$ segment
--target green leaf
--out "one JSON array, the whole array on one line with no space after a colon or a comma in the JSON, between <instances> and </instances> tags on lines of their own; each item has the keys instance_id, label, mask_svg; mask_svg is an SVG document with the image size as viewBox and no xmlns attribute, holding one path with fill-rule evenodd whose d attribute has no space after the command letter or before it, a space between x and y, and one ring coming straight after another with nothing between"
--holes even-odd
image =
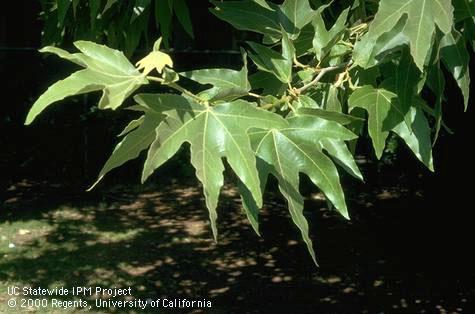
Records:
<instances>
[{"instance_id":1,"label":"green leaf","mask_svg":"<svg viewBox=\"0 0 475 314\"><path fill-rule=\"evenodd\" d=\"M467 19L473 19L475 16L475 1L471 0L453 0L454 10L454 14L455 22L458 22L463 21Z\"/></svg>"},{"instance_id":2,"label":"green leaf","mask_svg":"<svg viewBox=\"0 0 475 314\"><path fill-rule=\"evenodd\" d=\"M246 55L244 53L244 64L240 71L228 69L204 69L185 72L181 72L180 75L184 76L201 84L210 84L214 87L205 91L206 97L209 100L227 100L229 101L242 96L247 95L251 88L250 84L248 80L248 75L246 59Z\"/></svg>"},{"instance_id":3,"label":"green leaf","mask_svg":"<svg viewBox=\"0 0 475 314\"><path fill-rule=\"evenodd\" d=\"M313 39L313 47L316 53L317 59L321 60L330 50L333 45L339 40L339 36L345 29L345 24L348 16L349 8L342 11L342 12L330 30L326 29L325 23L321 14L324 9L330 4L319 7L317 10L312 21L315 31L315 35Z\"/></svg>"},{"instance_id":4,"label":"green leaf","mask_svg":"<svg viewBox=\"0 0 475 314\"><path fill-rule=\"evenodd\" d=\"M291 79L293 58L288 58L293 55L294 51L293 47L284 36L282 41L283 49L282 55L272 49L260 44L252 42L248 42L248 43L254 52L249 52L249 56L259 69L273 74L283 83L289 83Z\"/></svg>"},{"instance_id":5,"label":"green leaf","mask_svg":"<svg viewBox=\"0 0 475 314\"><path fill-rule=\"evenodd\" d=\"M302 0L298 1L294 0L285 0L283 4L279 7L282 9L278 12L282 14L287 18L280 17L280 21L288 21L289 25L287 27L283 27L288 30L293 29L291 33L291 38L294 39L298 36L301 29L307 24L311 21L315 11L310 7L308 0Z\"/></svg>"},{"instance_id":6,"label":"green leaf","mask_svg":"<svg viewBox=\"0 0 475 314\"><path fill-rule=\"evenodd\" d=\"M368 33L368 37L375 41L382 35L391 30L404 15L408 17L404 28L401 32L408 38L410 45L410 52L418 68L423 71L424 64L433 42L433 35L437 26L444 34L451 33L453 22L453 8L450 0L381 0L379 7L374 19L371 23Z\"/></svg>"},{"instance_id":7,"label":"green leaf","mask_svg":"<svg viewBox=\"0 0 475 314\"><path fill-rule=\"evenodd\" d=\"M427 119L420 108L412 106L406 114L411 122L410 129L405 122L401 122L393 128L393 131L401 137L419 160L430 170L434 171L432 152L432 144L430 135L431 131Z\"/></svg>"},{"instance_id":8,"label":"green leaf","mask_svg":"<svg viewBox=\"0 0 475 314\"><path fill-rule=\"evenodd\" d=\"M84 41L78 41L73 44L83 53L70 54L57 48L47 47L44 51L55 53L61 57L68 59L78 64L85 65L86 69L81 70L74 73L65 79L57 82L48 88L46 92L41 95L33 105L28 114L25 124L30 124L35 118L40 113L50 105L69 96L102 90L103 93L98 106L102 109L110 108L115 109L121 105L123 101L141 85L148 83L146 79L125 57L121 52L104 46Z\"/></svg>"},{"instance_id":9,"label":"green leaf","mask_svg":"<svg viewBox=\"0 0 475 314\"><path fill-rule=\"evenodd\" d=\"M326 99L324 108L329 111L338 112L342 112L342 106L339 99L338 98L338 88L333 85L330 85L329 88Z\"/></svg>"},{"instance_id":10,"label":"green leaf","mask_svg":"<svg viewBox=\"0 0 475 314\"><path fill-rule=\"evenodd\" d=\"M299 185L299 172L307 174L314 184L318 186L344 217L348 218L348 214L336 167L328 157L319 150L319 140L326 138L333 138L337 140L346 140L354 138L354 134L335 123L314 117L304 117L296 116L288 119L289 127L267 130L250 130L254 150L259 158L258 163L259 171L263 177L271 174L276 177L279 183L279 189L288 202L289 211L294 222L301 232L304 241L312 258L316 264L315 255L309 235L308 224L303 212L303 198L298 191Z\"/></svg>"},{"instance_id":11,"label":"green leaf","mask_svg":"<svg viewBox=\"0 0 475 314\"><path fill-rule=\"evenodd\" d=\"M181 96L166 94L139 94L135 99L141 104L158 108L166 117L157 129L157 136L150 149L144 167L142 179L143 181L156 169L176 153L183 143L187 142L191 144L191 162L195 168L198 179L202 182L214 237L218 237L216 224L217 214L216 210L220 188L223 184L223 173L224 168L222 158L226 157L227 161L233 170L250 191L258 207L262 206L262 197L260 187L260 182L256 166L255 156L246 132L250 127L278 127L285 126L286 122L280 116L257 108L252 104L242 100L221 104L211 107L205 107Z\"/></svg>"},{"instance_id":12,"label":"green leaf","mask_svg":"<svg viewBox=\"0 0 475 314\"><path fill-rule=\"evenodd\" d=\"M463 94L465 110L467 110L470 90L469 60L469 55L464 40L458 31L454 30L453 32L447 34L442 38L440 48L441 59L447 68L452 74Z\"/></svg>"},{"instance_id":13,"label":"green leaf","mask_svg":"<svg viewBox=\"0 0 475 314\"><path fill-rule=\"evenodd\" d=\"M252 195L251 191L239 180L237 185L239 193L241 198L243 208L246 215L252 227L256 234L260 236L258 218L260 208L257 204ZM267 182L267 176L265 171L258 167L258 170L262 193L265 191L265 187ZM257 163L259 166L259 162L257 159Z\"/></svg>"},{"instance_id":14,"label":"green leaf","mask_svg":"<svg viewBox=\"0 0 475 314\"><path fill-rule=\"evenodd\" d=\"M165 46L168 47L168 45L171 33L172 9L169 4L171 2L168 0L155 0L155 17L156 25L159 26L161 35L163 39Z\"/></svg>"},{"instance_id":15,"label":"green leaf","mask_svg":"<svg viewBox=\"0 0 475 314\"><path fill-rule=\"evenodd\" d=\"M107 0L106 4L102 12L102 15L104 15L104 13L110 9L114 4L118 2L118 0Z\"/></svg>"},{"instance_id":16,"label":"green leaf","mask_svg":"<svg viewBox=\"0 0 475 314\"><path fill-rule=\"evenodd\" d=\"M301 108L297 110L297 114L301 116L304 115L313 116L321 118L327 120L336 122L342 125L347 125L353 122L361 121L364 122L364 119L345 114L338 112L331 111L315 108ZM298 97L301 98L302 96Z\"/></svg>"},{"instance_id":17,"label":"green leaf","mask_svg":"<svg viewBox=\"0 0 475 314\"><path fill-rule=\"evenodd\" d=\"M338 164L342 166L348 173L359 180L363 181L363 177L352 155L347 146L344 142L333 139L325 138L320 140L320 144L322 149L326 150L328 154L332 156Z\"/></svg>"},{"instance_id":18,"label":"green leaf","mask_svg":"<svg viewBox=\"0 0 475 314\"><path fill-rule=\"evenodd\" d=\"M144 121L145 115L144 115L139 118L131 121L129 123L120 134L116 136L118 137L121 137L132 131L141 125Z\"/></svg>"},{"instance_id":19,"label":"green leaf","mask_svg":"<svg viewBox=\"0 0 475 314\"><path fill-rule=\"evenodd\" d=\"M91 33L95 33L96 29L95 30L96 21L100 16L99 17L99 12L101 4L101 1L93 0L89 0L90 16Z\"/></svg>"},{"instance_id":20,"label":"green leaf","mask_svg":"<svg viewBox=\"0 0 475 314\"><path fill-rule=\"evenodd\" d=\"M400 47L409 43L407 36L402 32L406 23L406 16L403 16L392 29L380 35L377 39L370 37L368 32L363 36L360 41L356 42L353 53L353 59L355 63L365 69L372 67L380 62L384 61L384 58L400 48Z\"/></svg>"},{"instance_id":21,"label":"green leaf","mask_svg":"<svg viewBox=\"0 0 475 314\"><path fill-rule=\"evenodd\" d=\"M434 136L433 145L435 145L439 135L442 124L443 119L443 114L442 105L444 98L445 80L444 75L440 67L440 60L439 58L436 63L429 67L426 80L426 83L429 88L434 94L436 99L434 108L433 112L435 120L435 132Z\"/></svg>"},{"instance_id":22,"label":"green leaf","mask_svg":"<svg viewBox=\"0 0 475 314\"><path fill-rule=\"evenodd\" d=\"M210 11L217 17L233 25L236 29L257 32L266 35L270 35L274 37L280 38L281 34L281 25L279 22L279 17L275 6L263 6L254 1L227 1L223 2L219 1L211 1L216 7Z\"/></svg>"},{"instance_id":23,"label":"green leaf","mask_svg":"<svg viewBox=\"0 0 475 314\"><path fill-rule=\"evenodd\" d=\"M262 94L267 95L278 95L276 96L282 95L285 91L287 85L282 83L276 76L268 72L262 71L257 71L257 72L249 76L249 80L251 85L251 89L254 90L258 89L262 89Z\"/></svg>"},{"instance_id":24,"label":"green leaf","mask_svg":"<svg viewBox=\"0 0 475 314\"><path fill-rule=\"evenodd\" d=\"M156 134L155 130L163 119L162 115L157 113L147 112L144 116L142 121L136 129L125 136L123 140L118 144L100 172L98 178L95 183L91 186L89 190L92 190L102 179L105 175L113 169L118 167L130 160L137 158L142 151L149 147L151 143L155 140ZM128 129L135 127L139 120L133 120L121 134Z\"/></svg>"},{"instance_id":25,"label":"green leaf","mask_svg":"<svg viewBox=\"0 0 475 314\"><path fill-rule=\"evenodd\" d=\"M81 53L76 53L72 54L62 49L56 47L48 46L38 50L42 53L51 53L55 54L61 58L66 59L78 65L85 67L87 66L85 60L84 55Z\"/></svg>"},{"instance_id":26,"label":"green leaf","mask_svg":"<svg viewBox=\"0 0 475 314\"><path fill-rule=\"evenodd\" d=\"M412 100L417 92L417 88L418 84L421 79L421 73L418 69L413 62L407 49L403 49L401 57L395 72L395 90L404 115L408 112L412 104Z\"/></svg>"},{"instance_id":27,"label":"green leaf","mask_svg":"<svg viewBox=\"0 0 475 314\"><path fill-rule=\"evenodd\" d=\"M152 0L135 0L135 4L134 4L131 18L130 23L132 23L147 10L150 5L151 1Z\"/></svg>"},{"instance_id":28,"label":"green leaf","mask_svg":"<svg viewBox=\"0 0 475 314\"><path fill-rule=\"evenodd\" d=\"M371 86L367 85L354 91L351 95L348 101L351 110L355 107L359 107L365 109L368 113L368 131L373 143L373 145L377 158L380 159L382 155L389 132L383 125L384 121L388 118L389 113L393 100L397 95L385 89L377 89Z\"/></svg>"},{"instance_id":29,"label":"green leaf","mask_svg":"<svg viewBox=\"0 0 475 314\"><path fill-rule=\"evenodd\" d=\"M193 30L192 26L191 21L189 10L184 0L173 0L173 10L178 20L183 27L187 34L192 38L194 38Z\"/></svg>"},{"instance_id":30,"label":"green leaf","mask_svg":"<svg viewBox=\"0 0 475 314\"><path fill-rule=\"evenodd\" d=\"M315 35L315 31L313 26L311 25L313 24L308 24L302 28L299 35L297 39L294 40L294 44L296 52L296 55L299 57L305 54L313 48L313 39Z\"/></svg>"},{"instance_id":31,"label":"green leaf","mask_svg":"<svg viewBox=\"0 0 475 314\"><path fill-rule=\"evenodd\" d=\"M57 0L58 14L58 26L61 30L62 29L64 24L64 20L70 7L72 1L70 0Z\"/></svg>"}]
</instances>

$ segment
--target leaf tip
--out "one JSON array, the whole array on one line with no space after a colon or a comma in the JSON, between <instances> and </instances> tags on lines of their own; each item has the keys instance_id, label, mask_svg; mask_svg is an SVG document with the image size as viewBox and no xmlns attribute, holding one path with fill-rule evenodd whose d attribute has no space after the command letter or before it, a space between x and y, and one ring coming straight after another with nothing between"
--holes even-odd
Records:
<instances>
[{"instance_id":1,"label":"leaf tip","mask_svg":"<svg viewBox=\"0 0 475 314\"><path fill-rule=\"evenodd\" d=\"M99 176L97 180L87 189L86 188L86 192L89 192L93 190L102 179L104 176L105 175L100 175L102 176Z\"/></svg>"}]
</instances>

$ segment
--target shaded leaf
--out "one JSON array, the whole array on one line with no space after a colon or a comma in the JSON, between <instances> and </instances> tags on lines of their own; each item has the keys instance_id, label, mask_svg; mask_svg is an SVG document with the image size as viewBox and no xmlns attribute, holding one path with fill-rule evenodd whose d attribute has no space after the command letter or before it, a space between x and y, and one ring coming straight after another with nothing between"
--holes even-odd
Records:
<instances>
[{"instance_id":1,"label":"shaded leaf","mask_svg":"<svg viewBox=\"0 0 475 314\"><path fill-rule=\"evenodd\" d=\"M283 38L283 53L282 55L270 48L266 46L256 43L252 42L248 42L248 43L254 52L249 52L250 57L260 70L268 72L274 74L280 81L284 83L288 83L291 81L292 67L293 59L289 59L289 56L293 55L293 47Z\"/></svg>"},{"instance_id":2,"label":"shaded leaf","mask_svg":"<svg viewBox=\"0 0 475 314\"><path fill-rule=\"evenodd\" d=\"M463 39L459 32L453 31L447 34L442 38L440 48L441 59L447 68L452 74L463 94L465 110L467 110L470 90L469 60L469 55Z\"/></svg>"},{"instance_id":3,"label":"shaded leaf","mask_svg":"<svg viewBox=\"0 0 475 314\"><path fill-rule=\"evenodd\" d=\"M190 37L194 38L193 30L191 22L191 19L188 7L186 4L184 0L173 0L173 10L178 20L183 27L186 32Z\"/></svg>"}]
</instances>

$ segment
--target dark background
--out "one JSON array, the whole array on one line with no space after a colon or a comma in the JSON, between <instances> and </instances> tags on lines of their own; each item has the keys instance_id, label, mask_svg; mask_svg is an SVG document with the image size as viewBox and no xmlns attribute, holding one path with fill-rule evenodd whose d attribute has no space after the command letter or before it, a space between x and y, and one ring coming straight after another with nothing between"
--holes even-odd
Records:
<instances>
[{"instance_id":1,"label":"dark background","mask_svg":"<svg viewBox=\"0 0 475 314\"><path fill-rule=\"evenodd\" d=\"M446 124L454 131L454 135L442 134L434 149L435 173L429 173L403 145L399 149L399 155L393 163L383 164L372 161L362 166L367 181L363 185L348 179L345 187L350 199L384 186L398 186L410 191L419 191L422 196L394 200L375 207L372 211L367 211L364 206L350 206L356 223L361 230L370 231L377 249L364 243L352 243L352 238L344 239L345 245L339 248L325 247L325 240L319 235L321 264L323 268L337 265L346 269L345 263L352 261L350 251L334 255L333 250L348 250L354 245L362 248L370 259L375 249L393 263L388 273L404 279L402 286L394 285L395 293L455 298L455 291L465 291L473 298L475 274L473 249L475 237L473 195L473 105L464 114L461 94L451 76L446 76L447 92L444 108ZM40 7L35 1L15 1L14 5L2 3L0 13L0 72L1 82L0 125L0 222L2 213L2 199L7 187L24 179L59 183L81 193L94 181L95 177L117 141L115 136L130 118L130 114L110 111L98 112L93 109L97 96L76 97L50 107L29 127L23 126L23 121L34 100L51 84L66 75L74 68L67 63L53 57L43 57L36 51L40 46L41 22L38 18ZM189 1L196 39L192 40L184 35L178 38L176 44L182 51L172 55L179 70L215 66L237 67L241 62L239 54L218 52L222 50L236 50L238 43L233 29L209 13L204 2ZM141 159L111 173L102 186L108 186L119 182L135 184L139 181ZM176 167L184 167L182 162L177 158L161 172L162 177L176 172ZM359 148L369 159L373 159L371 150L365 151L364 144ZM340 255L347 256L349 260L336 260ZM362 273L373 271L360 266ZM326 237L332 237L331 231L324 231ZM474 68L473 53L470 67ZM184 177L190 174L186 171L182 171Z\"/></svg>"}]
</instances>

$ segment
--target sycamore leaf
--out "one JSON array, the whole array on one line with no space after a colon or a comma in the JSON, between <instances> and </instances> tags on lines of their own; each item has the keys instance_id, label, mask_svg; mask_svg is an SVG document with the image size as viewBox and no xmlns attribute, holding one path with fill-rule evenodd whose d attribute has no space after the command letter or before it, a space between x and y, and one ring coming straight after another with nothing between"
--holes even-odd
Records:
<instances>
[{"instance_id":1,"label":"sycamore leaf","mask_svg":"<svg viewBox=\"0 0 475 314\"><path fill-rule=\"evenodd\" d=\"M149 111L145 113L143 120L136 129L127 134L124 138L115 148L113 152L102 168L96 181L89 190L93 189L102 179L105 175L113 169L122 165L128 161L137 158L142 151L149 147L151 143L155 140L155 130L163 119L163 116L159 113L155 113ZM130 128L131 124L126 127ZM133 122L138 120L134 120Z\"/></svg>"},{"instance_id":2,"label":"sycamore leaf","mask_svg":"<svg viewBox=\"0 0 475 314\"><path fill-rule=\"evenodd\" d=\"M453 8L450 0L381 0L379 7L374 19L371 23L368 33L368 37L374 42L382 35L394 28L400 19L407 15L407 20L402 32L408 38L411 54L418 68L422 71L426 58L429 54L433 39L433 35L436 30L436 26L445 34L451 32L453 23Z\"/></svg>"},{"instance_id":3,"label":"sycamore leaf","mask_svg":"<svg viewBox=\"0 0 475 314\"><path fill-rule=\"evenodd\" d=\"M285 0L283 4L280 7L279 13L281 23L289 22L289 25L283 25L284 29L291 30L291 38L294 39L298 36L301 29L311 21L315 11L312 9L308 0L302 0L298 1L294 0ZM281 16L285 14L285 17Z\"/></svg>"},{"instance_id":4,"label":"sycamore leaf","mask_svg":"<svg viewBox=\"0 0 475 314\"><path fill-rule=\"evenodd\" d=\"M392 29L382 34L376 39L369 36L371 34L367 33L356 43L353 54L353 59L355 63L365 69L372 67L396 50L400 48L400 47L409 43L407 36L402 32L404 28L407 19L404 15Z\"/></svg>"},{"instance_id":5,"label":"sycamore leaf","mask_svg":"<svg viewBox=\"0 0 475 314\"><path fill-rule=\"evenodd\" d=\"M445 79L442 71L440 67L440 58L435 63L428 68L428 72L426 76L426 84L429 88L434 94L436 99L435 100L433 114L435 121L435 132L433 142L433 147L438 139L443 120L443 115L442 104L444 100Z\"/></svg>"},{"instance_id":6,"label":"sycamore leaf","mask_svg":"<svg viewBox=\"0 0 475 314\"><path fill-rule=\"evenodd\" d=\"M431 131L426 117L421 109L412 105L406 114L411 123L409 128L404 121L402 121L392 129L394 132L402 138L415 155L429 170L434 171L432 152L432 144L430 135Z\"/></svg>"},{"instance_id":7,"label":"sycamore leaf","mask_svg":"<svg viewBox=\"0 0 475 314\"><path fill-rule=\"evenodd\" d=\"M229 69L204 69L185 72L181 72L180 75L184 76L201 84L211 84L213 87L199 94L199 96L211 101L216 100L225 100L229 101L239 97L247 95L251 88L248 78L247 61L245 52L243 55L244 64L240 71Z\"/></svg>"},{"instance_id":8,"label":"sycamore leaf","mask_svg":"<svg viewBox=\"0 0 475 314\"><path fill-rule=\"evenodd\" d=\"M412 104L412 100L417 92L417 88L418 84L421 79L421 73L418 69L413 62L407 49L403 49L401 57L399 63L396 70L394 74L395 86L395 90L404 115L408 112Z\"/></svg>"},{"instance_id":9,"label":"sycamore leaf","mask_svg":"<svg viewBox=\"0 0 475 314\"><path fill-rule=\"evenodd\" d=\"M256 1L245 0L243 1L211 1L216 7L210 11L217 17L233 25L236 29L256 32L264 35L264 42L270 43L278 41L282 35L281 28L294 39L298 36L301 29L310 22L314 12L311 7L308 0L287 0L281 5L277 5L269 2L254 0Z\"/></svg>"},{"instance_id":10,"label":"sycamore leaf","mask_svg":"<svg viewBox=\"0 0 475 314\"><path fill-rule=\"evenodd\" d=\"M326 29L325 23L321 14L324 9L330 5L323 5L318 8L316 13L312 21L315 31L315 35L313 39L313 45L317 58L320 60L327 54L335 43L339 40L339 36L345 29L345 24L348 16L349 8L345 9L340 15L330 30Z\"/></svg>"},{"instance_id":11,"label":"sycamore leaf","mask_svg":"<svg viewBox=\"0 0 475 314\"><path fill-rule=\"evenodd\" d=\"M266 46L252 42L248 42L248 43L254 52L249 51L249 56L260 70L274 74L281 82L286 83L291 82L292 76L292 71L293 57L295 53L295 50L292 43L285 32L283 32L282 41L282 54L281 54Z\"/></svg>"},{"instance_id":12,"label":"sycamore leaf","mask_svg":"<svg viewBox=\"0 0 475 314\"><path fill-rule=\"evenodd\" d=\"M221 104L211 107L204 106L182 96L167 94L142 94L135 97L138 103L158 108L166 117L156 131L156 138L149 150L142 177L143 182L156 169L175 154L185 141L191 144L191 162L195 168L197 177L202 183L213 232L215 240L217 236L216 220L217 216L216 210L220 189L223 184L223 173L224 167L222 159L225 156L228 163L241 181L248 188L258 207L262 206L262 198L255 156L246 132L249 128L254 127L268 128L285 126L286 122L280 116L257 108L251 103L241 100Z\"/></svg>"},{"instance_id":13,"label":"sycamore leaf","mask_svg":"<svg viewBox=\"0 0 475 314\"><path fill-rule=\"evenodd\" d=\"M313 183L318 186L344 217L348 218L347 209L337 170L332 161L319 149L319 140L326 138L332 138L340 141L354 139L355 135L342 126L334 122L328 121L316 117L296 116L288 119L289 126L281 128L273 128L269 130L254 129L249 132L252 141L252 145L258 157L258 168L262 177L266 177L271 174L278 179L279 189L288 202L288 206L292 219L301 232L304 241L312 258L316 264L315 255L309 235L308 224L303 212L304 199L298 190L299 184L299 172L304 173L309 176ZM244 197L245 207L253 208L253 204L247 204Z\"/></svg>"},{"instance_id":14,"label":"sycamore leaf","mask_svg":"<svg viewBox=\"0 0 475 314\"><path fill-rule=\"evenodd\" d=\"M391 103L397 95L385 89L377 89L371 86L367 85L354 91L351 95L348 101L350 108L350 110L356 107L364 108L368 113L368 129L377 158L381 158L389 131L382 125L387 118L391 109Z\"/></svg>"},{"instance_id":15,"label":"sycamore leaf","mask_svg":"<svg viewBox=\"0 0 475 314\"><path fill-rule=\"evenodd\" d=\"M50 105L69 96L102 90L103 93L98 106L102 109L110 108L115 109L121 105L123 101L141 85L148 83L145 77L132 66L123 53L105 46L85 41L78 41L73 44L82 52L80 53L70 54L60 49L52 47L47 47L42 50L45 52L52 52L63 58L85 67L85 69L76 72L65 79L57 82L49 87L47 91L40 96L33 105L28 114L25 124L30 124L35 118L40 113Z\"/></svg>"},{"instance_id":16,"label":"sycamore leaf","mask_svg":"<svg viewBox=\"0 0 475 314\"><path fill-rule=\"evenodd\" d=\"M392 131L399 135L406 143L420 161L424 163L433 172L432 147L430 136L430 129L427 120L422 112L418 107L419 100L414 96L411 102L412 104L406 112L394 93L382 88L375 88L368 85L356 90L350 97L349 102L350 109L357 107L365 109L368 113L368 131L373 143L376 155L379 159L383 152L388 134Z\"/></svg>"},{"instance_id":17,"label":"sycamore leaf","mask_svg":"<svg viewBox=\"0 0 475 314\"><path fill-rule=\"evenodd\" d=\"M440 48L441 59L447 68L452 74L463 94L465 110L467 110L470 90L469 60L469 55L464 40L458 31L455 30L447 34L442 38Z\"/></svg>"},{"instance_id":18,"label":"sycamore leaf","mask_svg":"<svg viewBox=\"0 0 475 314\"><path fill-rule=\"evenodd\" d=\"M262 95L274 95L281 96L286 91L287 85L283 83L274 75L268 72L264 71L257 71L257 72L249 76L249 80L251 85L251 89L254 90L258 89L262 89Z\"/></svg>"},{"instance_id":19,"label":"sycamore leaf","mask_svg":"<svg viewBox=\"0 0 475 314\"><path fill-rule=\"evenodd\" d=\"M265 35L269 35L280 38L281 34L280 30L281 26L279 22L279 17L276 9L276 5L266 3L265 7L255 1L245 0L247 1L210 1L216 6L211 11L215 16L231 24L237 29L257 32Z\"/></svg>"},{"instance_id":20,"label":"sycamore leaf","mask_svg":"<svg viewBox=\"0 0 475 314\"><path fill-rule=\"evenodd\" d=\"M339 165L347 172L354 177L362 181L363 181L363 176L360 171L350 151L347 146L343 141L328 138L324 138L319 141L321 146L328 154L332 156Z\"/></svg>"},{"instance_id":21,"label":"sycamore leaf","mask_svg":"<svg viewBox=\"0 0 475 314\"><path fill-rule=\"evenodd\" d=\"M131 121L130 121L128 125L124 128L122 132L117 135L117 137L121 137L132 131L138 127L143 123L145 117L144 115L139 118Z\"/></svg>"}]
</instances>

